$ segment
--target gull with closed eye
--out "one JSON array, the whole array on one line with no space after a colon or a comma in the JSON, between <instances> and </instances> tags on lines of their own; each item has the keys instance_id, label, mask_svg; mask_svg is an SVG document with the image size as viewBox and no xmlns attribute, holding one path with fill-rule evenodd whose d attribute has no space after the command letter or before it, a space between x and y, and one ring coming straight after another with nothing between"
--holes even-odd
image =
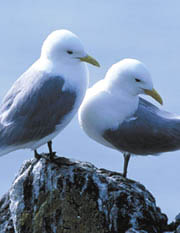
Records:
<instances>
[{"instance_id":1,"label":"gull with closed eye","mask_svg":"<svg viewBox=\"0 0 180 233\"><path fill-rule=\"evenodd\" d=\"M79 110L79 122L83 129L89 137L106 146L119 151L123 153L124 157L124 165L123 176L126 177L128 164L131 155L140 155L144 156L149 155L157 155L164 152L179 150L180 148L180 116L164 111L139 96L142 94L149 95L161 104L163 103L161 97L153 87L153 83L149 71L143 63L135 59L125 59L113 65L108 71L104 79L98 82L88 90L84 100Z\"/></svg>"},{"instance_id":2,"label":"gull with closed eye","mask_svg":"<svg viewBox=\"0 0 180 233\"><path fill-rule=\"evenodd\" d=\"M36 150L43 144L48 143L50 159L53 159L54 155L52 148L52 139L60 132L64 129L74 116L78 109L84 97L88 84L88 71L86 62L96 66L100 66L98 62L87 54L81 42L77 36L68 30L58 30L51 33L44 42L42 48L40 58L24 73L17 80L5 96L0 107L0 156L18 149L28 148L34 150L36 158L40 158Z\"/></svg>"}]
</instances>

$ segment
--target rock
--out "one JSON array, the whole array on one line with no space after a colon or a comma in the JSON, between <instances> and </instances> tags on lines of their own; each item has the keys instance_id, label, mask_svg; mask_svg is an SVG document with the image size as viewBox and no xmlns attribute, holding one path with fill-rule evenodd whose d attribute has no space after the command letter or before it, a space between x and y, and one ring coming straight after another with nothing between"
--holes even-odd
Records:
<instances>
[{"instance_id":1,"label":"rock","mask_svg":"<svg viewBox=\"0 0 180 233\"><path fill-rule=\"evenodd\" d=\"M175 218L176 222L180 223L180 212Z\"/></svg>"},{"instance_id":2,"label":"rock","mask_svg":"<svg viewBox=\"0 0 180 233\"><path fill-rule=\"evenodd\" d=\"M98 169L91 164L67 159L60 157L53 163L44 159L27 161L22 167L14 181L10 190L0 201L0 233L89 233L158 233L167 231L168 227L167 222L167 218L156 205L154 197L140 183L124 178L121 174L103 169Z\"/></svg>"}]
</instances>

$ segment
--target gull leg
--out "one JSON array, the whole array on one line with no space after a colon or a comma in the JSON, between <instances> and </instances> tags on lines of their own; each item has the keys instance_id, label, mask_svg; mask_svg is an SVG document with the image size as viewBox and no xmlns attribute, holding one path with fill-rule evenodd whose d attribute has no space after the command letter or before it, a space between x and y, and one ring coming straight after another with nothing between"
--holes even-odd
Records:
<instances>
[{"instance_id":1,"label":"gull leg","mask_svg":"<svg viewBox=\"0 0 180 233\"><path fill-rule=\"evenodd\" d=\"M50 141L46 144L48 144L49 154L38 154L37 150L35 148L34 153L34 157L38 160L41 158L43 158L47 160L50 160L51 161L55 159L55 156L56 152L53 152L52 149L52 141Z\"/></svg>"},{"instance_id":2,"label":"gull leg","mask_svg":"<svg viewBox=\"0 0 180 233\"><path fill-rule=\"evenodd\" d=\"M40 154L38 154L37 150L34 150L34 156L38 161L41 157Z\"/></svg>"},{"instance_id":3,"label":"gull leg","mask_svg":"<svg viewBox=\"0 0 180 233\"><path fill-rule=\"evenodd\" d=\"M127 174L127 170L130 157L131 156L130 153L125 153L123 154L124 158L124 164L123 173L123 177L125 177L126 179Z\"/></svg>"},{"instance_id":4,"label":"gull leg","mask_svg":"<svg viewBox=\"0 0 180 233\"><path fill-rule=\"evenodd\" d=\"M52 149L52 141L50 141L46 144L48 144L49 152L50 157L49 155L50 160L53 160L55 156L56 152L53 152Z\"/></svg>"}]
</instances>

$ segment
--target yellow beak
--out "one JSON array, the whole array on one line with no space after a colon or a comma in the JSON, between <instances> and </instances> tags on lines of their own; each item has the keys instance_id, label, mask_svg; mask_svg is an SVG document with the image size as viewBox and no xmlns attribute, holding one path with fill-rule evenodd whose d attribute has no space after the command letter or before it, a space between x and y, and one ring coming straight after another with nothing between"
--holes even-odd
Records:
<instances>
[{"instance_id":1,"label":"yellow beak","mask_svg":"<svg viewBox=\"0 0 180 233\"><path fill-rule=\"evenodd\" d=\"M81 61L89 63L95 66L100 67L100 65L95 59L88 55L86 56L78 59L82 60Z\"/></svg>"},{"instance_id":2,"label":"yellow beak","mask_svg":"<svg viewBox=\"0 0 180 233\"><path fill-rule=\"evenodd\" d=\"M163 101L161 97L155 89L154 88L151 90L144 89L145 94L146 94L152 97L153 98L162 105L163 103Z\"/></svg>"}]
</instances>

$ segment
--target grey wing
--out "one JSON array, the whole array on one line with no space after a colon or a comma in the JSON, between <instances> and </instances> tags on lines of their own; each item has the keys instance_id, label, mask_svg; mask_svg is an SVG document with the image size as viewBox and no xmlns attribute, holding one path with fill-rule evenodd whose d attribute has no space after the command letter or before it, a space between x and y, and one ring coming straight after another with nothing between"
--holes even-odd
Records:
<instances>
[{"instance_id":1,"label":"grey wing","mask_svg":"<svg viewBox=\"0 0 180 233\"><path fill-rule=\"evenodd\" d=\"M124 151L135 154L143 155L150 154L156 154L169 151L176 150L180 148L180 119L176 116L167 112L162 111L144 99L140 98L139 106L138 109L132 118L123 122L116 130L109 129L105 131L103 137L118 149Z\"/></svg>"},{"instance_id":2,"label":"grey wing","mask_svg":"<svg viewBox=\"0 0 180 233\"><path fill-rule=\"evenodd\" d=\"M20 144L28 142L34 140L38 140L50 134L55 130L56 126L62 123L66 115L71 112L74 106L76 98L76 93L72 90L64 90L64 79L56 75L52 76L43 72L29 70L18 80L17 80L4 99L0 108L0 119L1 123L0 128L0 140L1 144L8 145Z\"/></svg>"}]
</instances>

